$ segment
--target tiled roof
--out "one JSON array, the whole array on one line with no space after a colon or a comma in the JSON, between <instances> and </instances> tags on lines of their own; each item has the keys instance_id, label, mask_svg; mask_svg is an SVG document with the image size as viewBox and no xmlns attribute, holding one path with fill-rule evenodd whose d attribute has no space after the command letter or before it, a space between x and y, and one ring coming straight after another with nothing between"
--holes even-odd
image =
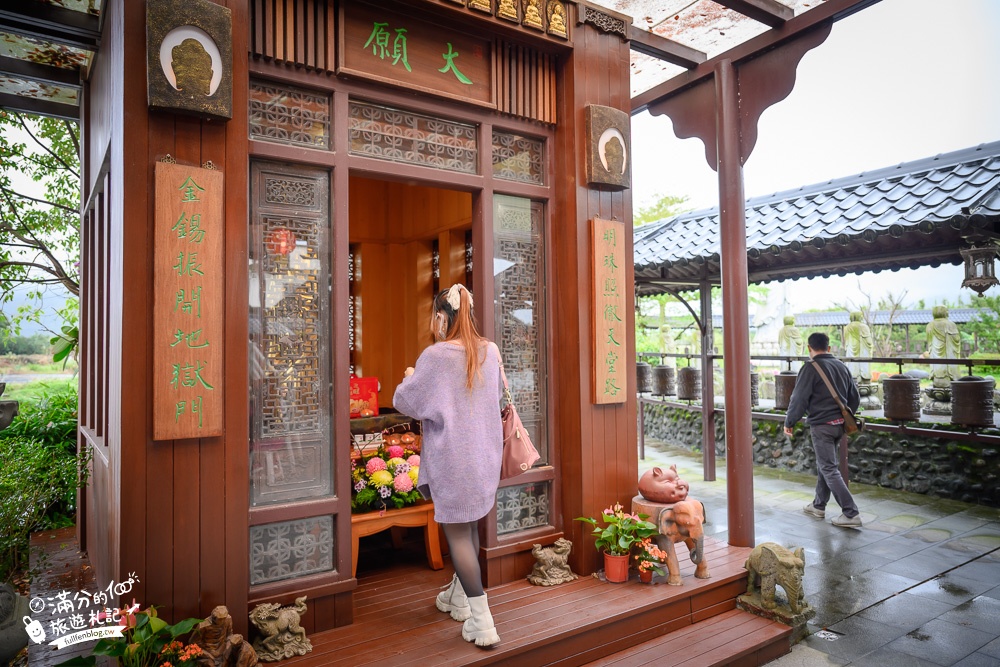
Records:
<instances>
[{"instance_id":1,"label":"tiled roof","mask_svg":"<svg viewBox=\"0 0 1000 667\"><path fill-rule=\"evenodd\" d=\"M751 282L875 271L908 267L961 263L958 249L968 243L962 238L978 230L993 232L1000 227L1000 141L864 173L747 200L746 221L749 277ZM634 253L636 280L645 294L664 291L648 281L695 282L719 277L719 208L710 208L687 213L636 228Z\"/></svg>"},{"instance_id":2,"label":"tiled roof","mask_svg":"<svg viewBox=\"0 0 1000 667\"><path fill-rule=\"evenodd\" d=\"M906 310L890 311L886 310L872 311L871 316L871 323L877 325L887 325L891 320L892 325L927 325L933 318L932 311L927 308L917 310ZM795 325L801 327L832 326L846 326L850 321L848 311L836 311L834 312L810 312L795 314ZM956 324L962 324L976 319L981 309L971 308L955 308L949 310L949 319Z\"/></svg>"}]
</instances>

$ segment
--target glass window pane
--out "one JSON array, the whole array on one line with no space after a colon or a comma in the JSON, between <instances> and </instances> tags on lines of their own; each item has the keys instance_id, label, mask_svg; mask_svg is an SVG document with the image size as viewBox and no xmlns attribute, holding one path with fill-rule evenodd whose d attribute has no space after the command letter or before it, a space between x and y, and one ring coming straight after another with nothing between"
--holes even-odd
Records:
<instances>
[{"instance_id":1,"label":"glass window pane","mask_svg":"<svg viewBox=\"0 0 1000 667\"><path fill-rule=\"evenodd\" d=\"M255 164L252 196L255 203L252 220L249 272L250 302L250 396L251 500L253 505L325 496L333 493L331 462L332 434L330 316L330 223L327 216L329 179L327 171Z\"/></svg>"},{"instance_id":2,"label":"glass window pane","mask_svg":"<svg viewBox=\"0 0 1000 667\"><path fill-rule=\"evenodd\" d=\"M328 95L306 91L288 86L261 82L251 82L249 99L250 103L250 137L254 139L321 149L329 149L330 125L330 100Z\"/></svg>"},{"instance_id":3,"label":"glass window pane","mask_svg":"<svg viewBox=\"0 0 1000 667\"><path fill-rule=\"evenodd\" d=\"M493 173L496 178L526 183L544 185L544 140L536 139L506 132L494 131L492 137L492 155Z\"/></svg>"},{"instance_id":4,"label":"glass window pane","mask_svg":"<svg viewBox=\"0 0 1000 667\"><path fill-rule=\"evenodd\" d=\"M320 516L250 527L250 572L251 586L322 572L332 571L334 567L334 520L332 516Z\"/></svg>"},{"instance_id":5,"label":"glass window pane","mask_svg":"<svg viewBox=\"0 0 1000 667\"><path fill-rule=\"evenodd\" d=\"M539 463L548 463L546 415L546 329L545 312L543 211L542 204L527 199L500 195L494 195L494 252L496 341L501 351L515 406L532 440L542 457Z\"/></svg>"},{"instance_id":6,"label":"glass window pane","mask_svg":"<svg viewBox=\"0 0 1000 667\"><path fill-rule=\"evenodd\" d=\"M501 535L514 533L538 527L548 526L550 522L550 482L536 482L528 484L504 487L497 490L497 534Z\"/></svg>"},{"instance_id":7,"label":"glass window pane","mask_svg":"<svg viewBox=\"0 0 1000 667\"><path fill-rule=\"evenodd\" d=\"M477 140L478 134L477 127L402 110L355 101L351 101L349 107L349 152L356 155L472 174L477 173L478 151Z\"/></svg>"}]
</instances>

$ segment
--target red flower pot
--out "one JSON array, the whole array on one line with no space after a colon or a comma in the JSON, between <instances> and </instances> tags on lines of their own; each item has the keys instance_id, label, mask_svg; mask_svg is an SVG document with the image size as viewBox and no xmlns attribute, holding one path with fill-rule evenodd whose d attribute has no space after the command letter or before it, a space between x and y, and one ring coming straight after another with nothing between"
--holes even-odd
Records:
<instances>
[{"instance_id":1,"label":"red flower pot","mask_svg":"<svg viewBox=\"0 0 1000 667\"><path fill-rule=\"evenodd\" d=\"M616 555L604 551L604 568L607 581L615 583L619 583L627 581L629 568L629 555Z\"/></svg>"},{"instance_id":2,"label":"red flower pot","mask_svg":"<svg viewBox=\"0 0 1000 667\"><path fill-rule=\"evenodd\" d=\"M651 583L653 575L653 570L645 570L639 569L639 578L642 583Z\"/></svg>"}]
</instances>

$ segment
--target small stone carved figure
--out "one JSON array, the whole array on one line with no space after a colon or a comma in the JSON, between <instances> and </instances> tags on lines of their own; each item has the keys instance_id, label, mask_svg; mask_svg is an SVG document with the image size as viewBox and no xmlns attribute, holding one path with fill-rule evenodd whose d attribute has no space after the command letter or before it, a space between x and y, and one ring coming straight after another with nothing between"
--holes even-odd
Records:
<instances>
[{"instance_id":1,"label":"small stone carved figure","mask_svg":"<svg viewBox=\"0 0 1000 667\"><path fill-rule=\"evenodd\" d=\"M932 311L933 319L927 326L927 342L929 357L934 358L958 358L960 354L960 335L957 325L950 321L947 306L935 306ZM934 365L931 374L934 388L950 389L950 383L960 377L959 368L956 366Z\"/></svg>"},{"instance_id":2,"label":"small stone carved figure","mask_svg":"<svg viewBox=\"0 0 1000 667\"><path fill-rule=\"evenodd\" d=\"M690 551L690 561L696 565L695 577L702 579L710 578L708 567L703 557L704 530L703 526L705 519L704 505L698 500L688 499L664 507L660 510L657 522L659 533L655 539L659 547L667 553L668 585L682 585L682 580L679 569L679 565L674 544L683 541Z\"/></svg>"},{"instance_id":3,"label":"small stone carved figure","mask_svg":"<svg viewBox=\"0 0 1000 667\"><path fill-rule=\"evenodd\" d=\"M659 351L668 354L672 354L676 352L676 344L672 333L672 329L669 325L665 324L660 326L659 331ZM660 363L674 367L676 366L676 361L674 357L665 357Z\"/></svg>"},{"instance_id":4,"label":"small stone carved figure","mask_svg":"<svg viewBox=\"0 0 1000 667\"><path fill-rule=\"evenodd\" d=\"M803 356L805 352L804 347L802 334L794 325L795 321L794 316L785 316L783 320L784 326L778 331L778 354L781 356ZM801 368L801 362L795 361L786 363L786 370L797 371Z\"/></svg>"},{"instance_id":5,"label":"small stone carved figure","mask_svg":"<svg viewBox=\"0 0 1000 667\"><path fill-rule=\"evenodd\" d=\"M306 595L295 599L295 605L291 607L282 607L276 603L261 603L250 612L250 620L264 637L255 640L253 646L260 660L265 661L277 661L297 655L304 655L312 650L311 643L299 622L301 616L308 609L305 603Z\"/></svg>"},{"instance_id":6,"label":"small stone carved figure","mask_svg":"<svg viewBox=\"0 0 1000 667\"><path fill-rule=\"evenodd\" d=\"M533 544L532 553L537 561L534 565L531 573L527 578L529 582L535 585L546 586L561 584L577 579L578 575L572 572L568 564L568 560L572 547L572 542L564 538L560 538L549 548L542 548L540 544Z\"/></svg>"},{"instance_id":7,"label":"small stone carved figure","mask_svg":"<svg viewBox=\"0 0 1000 667\"><path fill-rule=\"evenodd\" d=\"M226 607L221 605L212 610L212 614L198 625L192 632L190 643L199 645L204 652L198 663L205 667L252 667L259 662L255 651L240 635L232 633L232 619Z\"/></svg>"},{"instance_id":8,"label":"small stone carved figure","mask_svg":"<svg viewBox=\"0 0 1000 667\"><path fill-rule=\"evenodd\" d=\"M776 543L766 541L753 549L744 566L748 573L748 583L747 596L751 598L759 592L760 605L766 609L775 609L776 586L780 585L785 592L790 610L797 615L809 606L805 603L802 582L805 564L804 549L800 547L792 551Z\"/></svg>"},{"instance_id":9,"label":"small stone carved figure","mask_svg":"<svg viewBox=\"0 0 1000 667\"><path fill-rule=\"evenodd\" d=\"M648 500L658 503L676 503L686 499L689 491L689 484L679 478L676 468L676 463L665 470L658 467L646 471L639 480L638 487L639 493Z\"/></svg>"},{"instance_id":10,"label":"small stone carved figure","mask_svg":"<svg viewBox=\"0 0 1000 667\"><path fill-rule=\"evenodd\" d=\"M28 599L18 594L11 584L3 584L0 588L0 665L9 664L28 643L29 636L26 630L26 623L31 621Z\"/></svg>"}]
</instances>

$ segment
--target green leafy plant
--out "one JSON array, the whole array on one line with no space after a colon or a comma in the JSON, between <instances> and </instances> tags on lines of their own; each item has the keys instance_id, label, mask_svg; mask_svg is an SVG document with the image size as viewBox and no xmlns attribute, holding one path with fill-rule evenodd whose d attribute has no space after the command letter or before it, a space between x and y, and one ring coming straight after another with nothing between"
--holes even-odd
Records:
<instances>
[{"instance_id":1,"label":"green leafy plant","mask_svg":"<svg viewBox=\"0 0 1000 667\"><path fill-rule=\"evenodd\" d=\"M613 507L604 510L601 518L606 525L602 527L595 518L587 517L579 517L575 519L590 524L594 528L592 534L596 539L595 547L614 555L629 555L634 544L640 543L644 539L657 534L658 530L655 525L647 521L648 515L626 513L620 503L616 503Z\"/></svg>"},{"instance_id":2,"label":"green leafy plant","mask_svg":"<svg viewBox=\"0 0 1000 667\"><path fill-rule=\"evenodd\" d=\"M159 618L155 608L151 606L144 611L122 615L123 632L121 637L104 638L98 641L89 656L79 656L60 663L57 667L89 667L97 664L97 655L117 658L120 667L183 667L197 665L203 652L198 645L185 645L176 639L190 632L202 619L189 618L172 625Z\"/></svg>"}]
</instances>

